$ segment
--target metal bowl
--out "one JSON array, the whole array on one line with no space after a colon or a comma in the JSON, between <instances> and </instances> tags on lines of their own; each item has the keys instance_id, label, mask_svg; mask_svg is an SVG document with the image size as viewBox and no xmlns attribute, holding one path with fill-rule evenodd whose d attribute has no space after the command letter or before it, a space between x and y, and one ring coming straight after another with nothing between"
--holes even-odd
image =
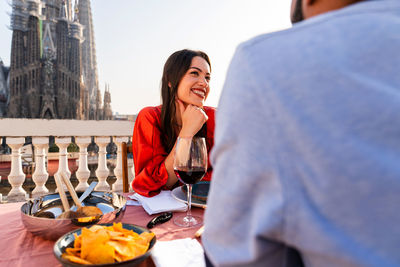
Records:
<instances>
[{"instance_id":1,"label":"metal bowl","mask_svg":"<svg viewBox=\"0 0 400 267\"><path fill-rule=\"evenodd\" d=\"M21 208L21 217L24 225L28 231L35 235L41 236L46 239L53 240L57 239L66 233L76 229L82 226L96 224L118 222L122 219L126 206L126 198L115 193L109 192L100 192L94 191L81 203L85 206L97 206L103 213L102 215L98 216L74 219L56 219L63 211L61 200L58 193L49 194L27 201ZM73 207L73 201L70 195L66 193L70 206ZM78 196L83 192L77 192Z\"/></svg>"}]
</instances>

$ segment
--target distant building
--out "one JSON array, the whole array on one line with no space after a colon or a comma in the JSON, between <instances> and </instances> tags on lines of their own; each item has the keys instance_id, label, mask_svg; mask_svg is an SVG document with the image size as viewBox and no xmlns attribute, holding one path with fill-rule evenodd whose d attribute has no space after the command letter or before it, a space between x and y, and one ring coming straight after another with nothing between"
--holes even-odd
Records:
<instances>
[{"instance_id":1,"label":"distant building","mask_svg":"<svg viewBox=\"0 0 400 267\"><path fill-rule=\"evenodd\" d=\"M113 120L119 120L128 121L132 121L134 122L136 120L137 114L120 114L116 113L113 117Z\"/></svg>"},{"instance_id":2,"label":"distant building","mask_svg":"<svg viewBox=\"0 0 400 267\"><path fill-rule=\"evenodd\" d=\"M106 120L112 120L113 118L113 116L111 106L111 94L109 90L109 85L106 85L105 92L104 91L103 108L103 119Z\"/></svg>"},{"instance_id":3,"label":"distant building","mask_svg":"<svg viewBox=\"0 0 400 267\"><path fill-rule=\"evenodd\" d=\"M0 60L0 118L5 116L7 109L9 92L8 91L8 80L9 68L6 67L1 59Z\"/></svg>"},{"instance_id":4,"label":"distant building","mask_svg":"<svg viewBox=\"0 0 400 267\"><path fill-rule=\"evenodd\" d=\"M14 118L82 119L112 119L111 98L108 85L104 96L104 105L103 105L98 83L97 66L90 0L75 0L75 8L73 12L71 0L13 0L11 20L12 40L10 69L9 74L9 102L6 116Z\"/></svg>"}]
</instances>

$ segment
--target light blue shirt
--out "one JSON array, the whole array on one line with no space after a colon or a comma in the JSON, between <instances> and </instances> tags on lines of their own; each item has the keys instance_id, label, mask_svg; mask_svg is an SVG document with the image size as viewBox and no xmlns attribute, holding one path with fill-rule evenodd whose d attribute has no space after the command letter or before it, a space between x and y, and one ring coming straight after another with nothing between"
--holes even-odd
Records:
<instances>
[{"instance_id":1,"label":"light blue shirt","mask_svg":"<svg viewBox=\"0 0 400 267\"><path fill-rule=\"evenodd\" d=\"M230 65L217 113L215 143L211 156L214 172L205 218L204 247L211 261L217 266L284 266L287 262L287 248L292 247L299 251L306 266L378 266L400 266L400 0L371 0L362 2L306 20L285 31L259 36L239 46Z\"/></svg>"}]
</instances>

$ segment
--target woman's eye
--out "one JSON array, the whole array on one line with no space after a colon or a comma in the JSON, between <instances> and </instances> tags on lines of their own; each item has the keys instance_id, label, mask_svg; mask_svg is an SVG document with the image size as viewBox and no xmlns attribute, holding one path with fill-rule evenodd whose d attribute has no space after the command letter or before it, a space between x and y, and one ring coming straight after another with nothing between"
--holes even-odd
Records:
<instances>
[{"instance_id":1,"label":"woman's eye","mask_svg":"<svg viewBox=\"0 0 400 267\"><path fill-rule=\"evenodd\" d=\"M207 76L204 78L208 81L212 80L211 79L211 77Z\"/></svg>"},{"instance_id":2,"label":"woman's eye","mask_svg":"<svg viewBox=\"0 0 400 267\"><path fill-rule=\"evenodd\" d=\"M200 74L196 71L192 71L194 72L189 73L195 76L198 76Z\"/></svg>"}]
</instances>

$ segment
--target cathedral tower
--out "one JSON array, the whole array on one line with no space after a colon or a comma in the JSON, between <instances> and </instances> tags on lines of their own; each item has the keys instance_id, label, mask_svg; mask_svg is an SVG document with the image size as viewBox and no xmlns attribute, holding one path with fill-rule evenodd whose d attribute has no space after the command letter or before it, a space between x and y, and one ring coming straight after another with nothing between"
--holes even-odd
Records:
<instances>
[{"instance_id":1,"label":"cathedral tower","mask_svg":"<svg viewBox=\"0 0 400 267\"><path fill-rule=\"evenodd\" d=\"M106 120L112 120L112 116L111 101L111 95L109 89L109 85L106 84L106 86L104 94L103 115L103 119Z\"/></svg>"},{"instance_id":2,"label":"cathedral tower","mask_svg":"<svg viewBox=\"0 0 400 267\"><path fill-rule=\"evenodd\" d=\"M85 39L82 46L82 58L83 72L85 83L86 89L88 92L90 101L89 102L89 119L99 119L98 112L97 108L99 104L98 101L99 97L101 102L101 96L98 96L97 95L99 91L97 66L96 55L94 32L92 14L90 0L80 0L78 5L79 13L79 22L83 25L84 29L83 35Z\"/></svg>"},{"instance_id":3,"label":"cathedral tower","mask_svg":"<svg viewBox=\"0 0 400 267\"><path fill-rule=\"evenodd\" d=\"M12 0L11 28L12 32L11 62L9 76L9 103L6 116L18 118L23 117L29 118L86 119L102 119L103 109L99 103L97 68L90 0L75 1L75 10L72 10L72 0Z\"/></svg>"}]
</instances>

